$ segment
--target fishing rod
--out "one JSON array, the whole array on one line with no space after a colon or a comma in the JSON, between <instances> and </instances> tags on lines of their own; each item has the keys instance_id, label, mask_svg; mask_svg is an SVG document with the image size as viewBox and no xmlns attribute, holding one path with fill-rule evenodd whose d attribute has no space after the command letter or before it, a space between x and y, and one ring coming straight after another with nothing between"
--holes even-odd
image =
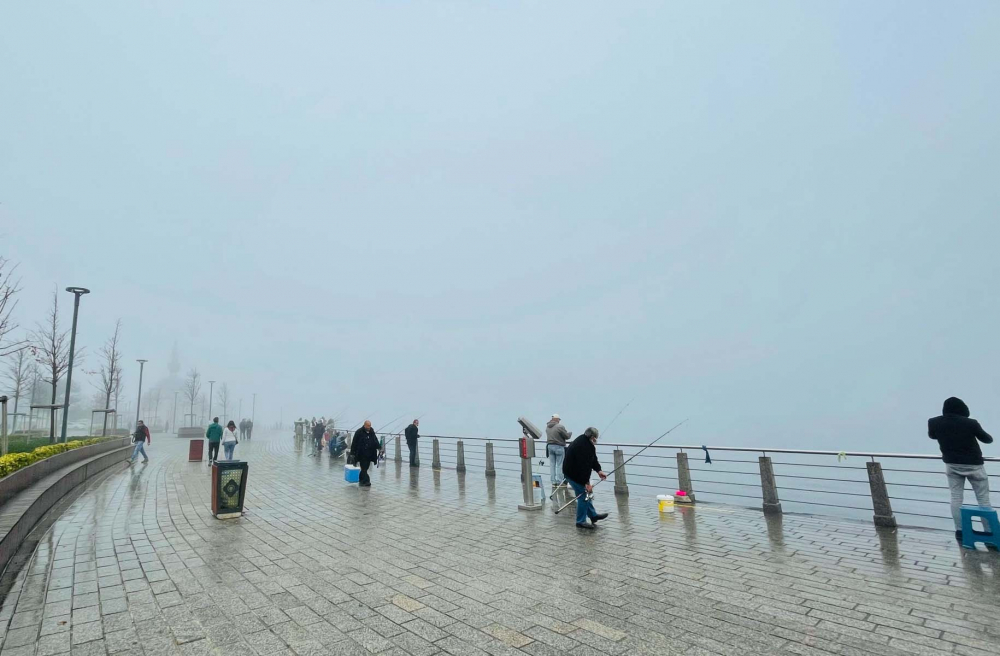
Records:
<instances>
[{"instance_id":1,"label":"fishing rod","mask_svg":"<svg viewBox=\"0 0 1000 656\"><path fill-rule=\"evenodd\" d=\"M608 425L602 432L601 430L601 435L605 435L610 428L621 415L631 404L635 400L634 396L615 416Z\"/></svg>"},{"instance_id":2,"label":"fishing rod","mask_svg":"<svg viewBox=\"0 0 1000 656\"><path fill-rule=\"evenodd\" d=\"M615 416L604 430L599 434L605 436L610 428L621 415L631 404L635 400L635 396L629 401L627 402ZM564 477L562 481L557 485L553 487L552 493L548 499L553 500L557 493L556 488L566 483L567 479Z\"/></svg>"},{"instance_id":3,"label":"fishing rod","mask_svg":"<svg viewBox=\"0 0 1000 656\"><path fill-rule=\"evenodd\" d=\"M591 491L582 493L576 496L554 512L557 514L586 494L592 496L593 489L613 474L624 467L630 461L681 426L689 420L686 418L661 435L652 442L641 449L631 456L620 465L612 470L609 474L602 478L595 484L591 487Z\"/></svg>"},{"instance_id":4,"label":"fishing rod","mask_svg":"<svg viewBox=\"0 0 1000 656\"><path fill-rule=\"evenodd\" d=\"M402 423L396 424L388 433L384 434L389 437L398 437L403 434L400 430L401 424L405 423L405 419ZM385 443L381 443L380 460L383 461L386 459L385 447ZM415 422L424 417L428 413L423 413L413 420Z\"/></svg>"},{"instance_id":5,"label":"fishing rod","mask_svg":"<svg viewBox=\"0 0 1000 656\"><path fill-rule=\"evenodd\" d=\"M382 431L387 427L394 424L404 417L407 413L403 413L392 420L388 422L374 432L377 434Z\"/></svg>"}]
</instances>

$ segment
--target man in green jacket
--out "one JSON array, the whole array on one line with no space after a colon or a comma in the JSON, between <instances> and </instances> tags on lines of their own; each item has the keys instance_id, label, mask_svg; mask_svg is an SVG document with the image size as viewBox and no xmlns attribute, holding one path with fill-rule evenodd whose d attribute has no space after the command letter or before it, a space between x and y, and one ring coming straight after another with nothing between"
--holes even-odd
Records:
<instances>
[{"instance_id":1,"label":"man in green jacket","mask_svg":"<svg viewBox=\"0 0 1000 656\"><path fill-rule=\"evenodd\" d=\"M206 433L206 437L209 443L209 465L217 461L220 444L223 433L223 429L219 423L219 417L214 417L212 422L208 427Z\"/></svg>"}]
</instances>

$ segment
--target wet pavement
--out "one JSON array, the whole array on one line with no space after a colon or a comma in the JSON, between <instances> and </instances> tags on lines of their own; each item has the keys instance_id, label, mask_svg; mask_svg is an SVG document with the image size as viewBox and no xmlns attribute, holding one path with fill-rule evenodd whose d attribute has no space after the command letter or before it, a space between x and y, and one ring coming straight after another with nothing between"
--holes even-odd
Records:
<instances>
[{"instance_id":1,"label":"wet pavement","mask_svg":"<svg viewBox=\"0 0 1000 656\"><path fill-rule=\"evenodd\" d=\"M370 490L343 483L343 462L307 456L287 437L240 443L235 456L251 463L244 518L221 521L210 516L208 466L186 462L187 444L171 437L155 436L149 462L94 480L49 527L0 609L4 630L0 656L75 654L299 654L471 655L630 654L958 654L984 656L1000 652L1000 556L985 552L963 552L948 532L917 529L877 530L867 523L798 515L769 518L754 510L704 504L662 515L646 495L615 498L610 483L597 489L596 507L613 513L594 533L575 529L572 512L519 512L520 490L516 474L487 479L481 471L417 470L391 463L374 473Z\"/></svg>"}]
</instances>

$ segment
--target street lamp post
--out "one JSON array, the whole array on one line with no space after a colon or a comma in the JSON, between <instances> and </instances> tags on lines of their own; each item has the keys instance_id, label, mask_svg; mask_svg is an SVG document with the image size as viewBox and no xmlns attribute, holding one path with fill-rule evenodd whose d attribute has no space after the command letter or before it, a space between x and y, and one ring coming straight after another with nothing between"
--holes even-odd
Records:
<instances>
[{"instance_id":1,"label":"street lamp post","mask_svg":"<svg viewBox=\"0 0 1000 656\"><path fill-rule=\"evenodd\" d=\"M138 386L138 393L136 413L136 427L140 416L141 400L142 384L144 365L149 360L143 359L139 359L135 360L140 364L140 376Z\"/></svg>"},{"instance_id":2,"label":"street lamp post","mask_svg":"<svg viewBox=\"0 0 1000 656\"><path fill-rule=\"evenodd\" d=\"M63 415L62 420L61 441L66 442L67 436L68 420L70 400L71 384L75 351L75 341L77 326L78 313L81 295L91 293L88 289L80 287L69 287L65 290L70 293L74 294L74 308L71 335L67 373Z\"/></svg>"},{"instance_id":3,"label":"street lamp post","mask_svg":"<svg viewBox=\"0 0 1000 656\"><path fill-rule=\"evenodd\" d=\"M176 411L177 399L179 392L175 390L175 395L174 400L172 416L172 421L171 425L174 426L175 432L177 432L176 419Z\"/></svg>"},{"instance_id":4,"label":"street lamp post","mask_svg":"<svg viewBox=\"0 0 1000 656\"><path fill-rule=\"evenodd\" d=\"M210 384L210 392L208 412L210 419L212 416L212 405L214 386L214 381L208 381Z\"/></svg>"},{"instance_id":5,"label":"street lamp post","mask_svg":"<svg viewBox=\"0 0 1000 656\"><path fill-rule=\"evenodd\" d=\"M251 424L252 426L254 420L255 414L255 409L256 393L254 393L253 396L252 414L251 419Z\"/></svg>"}]
</instances>

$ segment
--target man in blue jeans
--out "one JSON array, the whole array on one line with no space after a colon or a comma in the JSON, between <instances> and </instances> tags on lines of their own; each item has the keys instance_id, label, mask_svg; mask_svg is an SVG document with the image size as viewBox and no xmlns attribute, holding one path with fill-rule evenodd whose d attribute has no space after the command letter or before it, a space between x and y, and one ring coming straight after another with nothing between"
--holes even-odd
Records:
<instances>
[{"instance_id":1,"label":"man in blue jeans","mask_svg":"<svg viewBox=\"0 0 1000 656\"><path fill-rule=\"evenodd\" d=\"M144 449L144 444L151 443L149 428L145 426L143 421L139 420L135 431L132 437L132 441L135 446L130 460L130 464L134 464L141 452L144 464L148 462L148 457Z\"/></svg>"},{"instance_id":2,"label":"man in blue jeans","mask_svg":"<svg viewBox=\"0 0 1000 656\"><path fill-rule=\"evenodd\" d=\"M557 414L553 414L546 426L547 452L550 464L550 477L552 488L555 489L562 481L562 473L567 444L572 435L561 423L561 417Z\"/></svg>"},{"instance_id":3,"label":"man in blue jeans","mask_svg":"<svg viewBox=\"0 0 1000 656\"><path fill-rule=\"evenodd\" d=\"M597 472L602 481L608 477L602 469L596 455L596 445L599 431L595 428L591 427L586 430L584 434L577 437L568 447L563 464L563 473L577 497L576 527L593 531L596 522L607 518L608 513L597 513L592 503L588 498L588 494L592 491L592 486L589 481L591 471ZM587 523L589 517L591 522Z\"/></svg>"}]
</instances>

